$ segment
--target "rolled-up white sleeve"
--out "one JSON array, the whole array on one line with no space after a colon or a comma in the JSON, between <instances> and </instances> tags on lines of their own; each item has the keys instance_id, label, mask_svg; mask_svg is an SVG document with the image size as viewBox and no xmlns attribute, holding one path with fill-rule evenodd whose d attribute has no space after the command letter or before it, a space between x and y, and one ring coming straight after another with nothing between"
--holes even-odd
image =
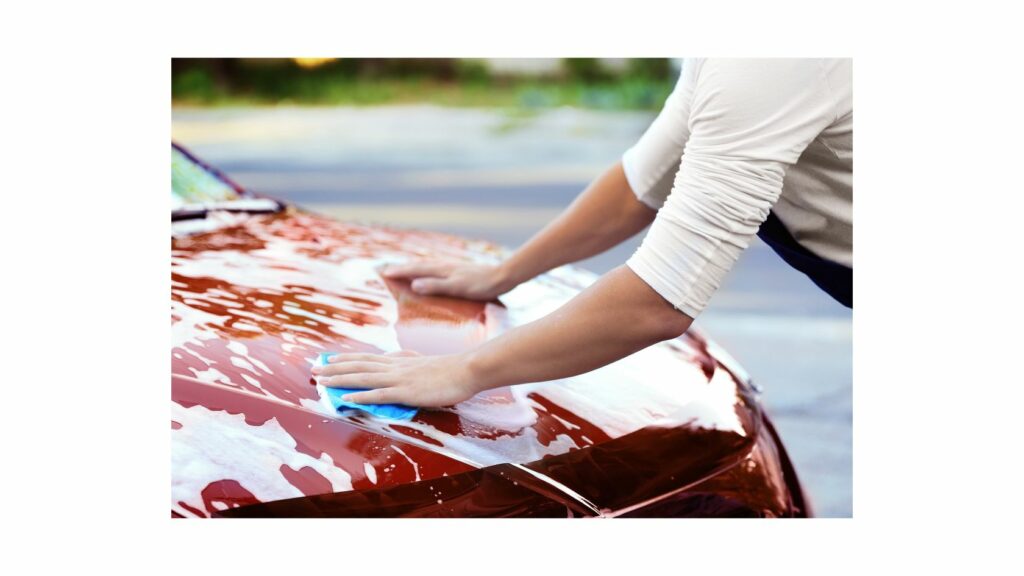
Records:
<instances>
[{"instance_id":1,"label":"rolled-up white sleeve","mask_svg":"<svg viewBox=\"0 0 1024 576\"><path fill-rule=\"evenodd\" d=\"M694 80L693 72L697 67L698 61L686 61L675 88L666 101L660 113L637 142L622 155L622 164L626 179L637 198L652 209L657 210L663 205L672 189L673 180L679 166L680 160L689 135L688 123Z\"/></svg>"},{"instance_id":2,"label":"rolled-up white sleeve","mask_svg":"<svg viewBox=\"0 0 1024 576\"><path fill-rule=\"evenodd\" d=\"M817 134L835 120L835 111L820 62L815 60L706 60L691 70L685 137L671 189L641 246L626 264L661 296L690 317L697 317L765 219L781 193L786 167L794 163ZM633 176L649 199L656 197L662 163L635 160L633 169L654 169L653 173ZM647 150L643 138L634 149ZM659 137L663 147L668 148L666 137ZM664 129L679 129L664 122ZM634 187L642 202L645 197Z\"/></svg>"}]
</instances>

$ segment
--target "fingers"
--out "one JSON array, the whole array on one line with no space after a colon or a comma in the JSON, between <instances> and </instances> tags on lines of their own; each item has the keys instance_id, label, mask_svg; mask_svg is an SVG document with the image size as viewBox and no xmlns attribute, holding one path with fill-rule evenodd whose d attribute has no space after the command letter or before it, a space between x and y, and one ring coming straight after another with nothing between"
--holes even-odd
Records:
<instances>
[{"instance_id":1,"label":"fingers","mask_svg":"<svg viewBox=\"0 0 1024 576\"><path fill-rule=\"evenodd\" d=\"M356 373L354 374L346 374L321 378L320 382L323 386L334 388L346 388L369 389L385 388L396 385L394 375L378 373Z\"/></svg>"},{"instance_id":2,"label":"fingers","mask_svg":"<svg viewBox=\"0 0 1024 576\"><path fill-rule=\"evenodd\" d=\"M328 363L330 364L346 362L355 362L359 361L364 362L387 362L386 357L389 355L369 353L342 353L328 357Z\"/></svg>"},{"instance_id":3,"label":"fingers","mask_svg":"<svg viewBox=\"0 0 1024 576\"><path fill-rule=\"evenodd\" d=\"M314 374L322 376L335 376L348 374L367 373L377 373L389 370L389 365L377 362L364 362L355 361L351 362L342 362L329 364L314 370Z\"/></svg>"},{"instance_id":4,"label":"fingers","mask_svg":"<svg viewBox=\"0 0 1024 576\"><path fill-rule=\"evenodd\" d=\"M352 393L342 396L342 400L350 402L365 404L377 404L400 403L400 395L396 389L392 388L382 388L360 392Z\"/></svg>"},{"instance_id":5,"label":"fingers","mask_svg":"<svg viewBox=\"0 0 1024 576\"><path fill-rule=\"evenodd\" d=\"M339 354L329 357L326 365L313 367L311 372L315 375L329 376L360 372L383 372L397 360L421 356L416 352L405 349L384 354L360 353L347 353Z\"/></svg>"},{"instance_id":6,"label":"fingers","mask_svg":"<svg viewBox=\"0 0 1024 576\"><path fill-rule=\"evenodd\" d=\"M392 278L411 278L437 276L443 276L450 272L452 265L451 263L437 262L415 262L411 263L386 266L381 272L385 277Z\"/></svg>"},{"instance_id":7,"label":"fingers","mask_svg":"<svg viewBox=\"0 0 1024 576\"><path fill-rule=\"evenodd\" d=\"M418 278L412 281L411 286L412 290L418 294L427 295L450 294L452 287L451 281L447 279L431 278Z\"/></svg>"}]
</instances>

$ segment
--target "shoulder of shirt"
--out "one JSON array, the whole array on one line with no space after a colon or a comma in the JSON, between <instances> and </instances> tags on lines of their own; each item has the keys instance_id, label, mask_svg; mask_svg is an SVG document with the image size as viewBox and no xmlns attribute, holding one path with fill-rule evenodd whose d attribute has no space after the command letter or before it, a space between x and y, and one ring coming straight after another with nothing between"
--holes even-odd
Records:
<instances>
[{"instance_id":1,"label":"shoulder of shirt","mask_svg":"<svg viewBox=\"0 0 1024 576\"><path fill-rule=\"evenodd\" d=\"M729 93L729 98L750 103L771 100L772 93L781 98L796 96L806 98L815 93L830 100L835 100L828 76L827 67L834 66L837 61L805 58L764 59L760 58L732 59L707 58L694 63L691 69L690 89L696 93L724 95ZM740 86L748 89L737 92L719 92L720 88Z\"/></svg>"}]
</instances>

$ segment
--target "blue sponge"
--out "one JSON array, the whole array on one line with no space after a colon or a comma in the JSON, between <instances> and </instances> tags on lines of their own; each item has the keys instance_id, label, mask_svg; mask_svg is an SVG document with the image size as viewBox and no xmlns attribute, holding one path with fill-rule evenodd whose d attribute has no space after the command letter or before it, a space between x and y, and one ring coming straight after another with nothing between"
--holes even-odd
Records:
<instances>
[{"instance_id":1,"label":"blue sponge","mask_svg":"<svg viewBox=\"0 0 1024 576\"><path fill-rule=\"evenodd\" d=\"M346 408L358 409L380 417L397 420L409 420L417 413L418 409L398 404L388 404L370 405L344 401L340 398L346 394L359 391L361 389L332 388L316 384L320 392L322 401L335 411L340 411ZM326 366L329 358L336 353L324 352L318 355L315 366Z\"/></svg>"}]
</instances>

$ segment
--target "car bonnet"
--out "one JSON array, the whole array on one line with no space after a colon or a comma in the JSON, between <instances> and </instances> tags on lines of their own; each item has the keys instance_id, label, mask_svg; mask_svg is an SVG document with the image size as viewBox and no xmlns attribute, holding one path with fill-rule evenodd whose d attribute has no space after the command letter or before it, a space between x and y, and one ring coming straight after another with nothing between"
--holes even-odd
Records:
<instances>
[{"instance_id":1,"label":"car bonnet","mask_svg":"<svg viewBox=\"0 0 1024 576\"><path fill-rule=\"evenodd\" d=\"M616 509L635 504L638 499L696 480L739 460L751 447L759 418L758 409L736 368L696 333L651 347L598 370L572 378L491 390L448 409L421 410L411 421L393 422L359 412L331 413L321 403L309 372L314 358L321 351L380 352L411 349L428 355L460 351L553 311L595 280L594 274L566 266L525 283L491 303L416 295L404 283L382 279L377 270L384 264L422 258L493 262L504 256L501 248L446 235L344 223L290 208L281 215L235 217L223 227L207 231L176 229L172 239L172 510L177 515L207 515L227 508L317 494L382 488L458 474L495 465L516 464L594 509ZM616 462L631 469L636 478L598 481ZM623 486L649 484L662 474L666 485L623 493Z\"/></svg>"}]
</instances>

